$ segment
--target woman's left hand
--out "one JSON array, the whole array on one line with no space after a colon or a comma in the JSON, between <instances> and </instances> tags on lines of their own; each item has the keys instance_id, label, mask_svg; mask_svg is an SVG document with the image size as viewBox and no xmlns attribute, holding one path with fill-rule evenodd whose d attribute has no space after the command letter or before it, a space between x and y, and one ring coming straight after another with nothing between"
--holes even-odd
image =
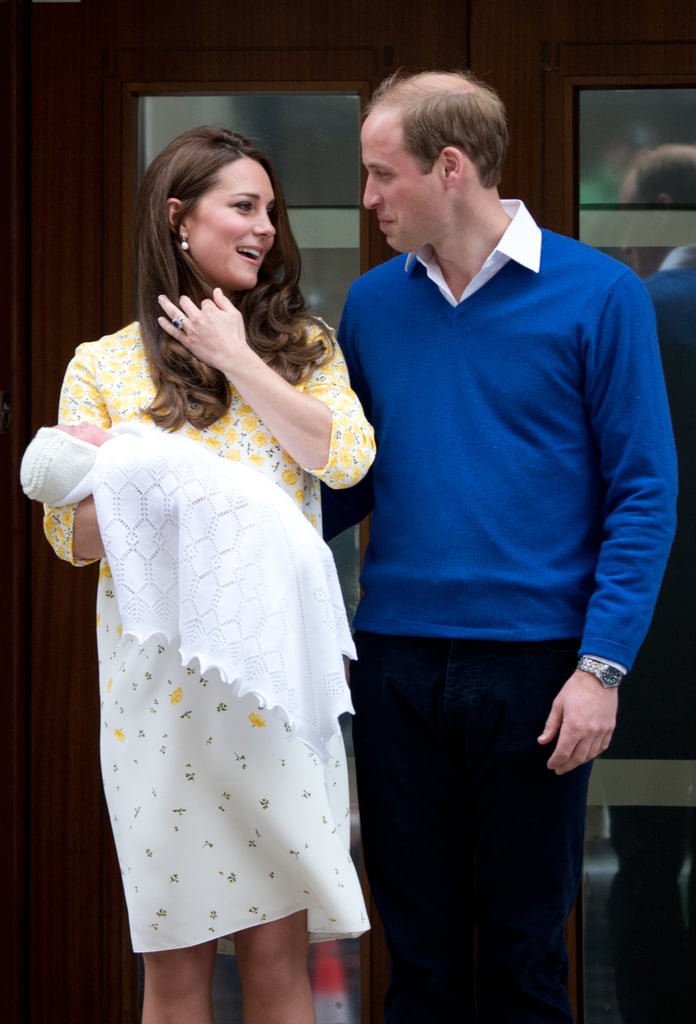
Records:
<instances>
[{"instance_id":1,"label":"woman's left hand","mask_svg":"<svg viewBox=\"0 0 696 1024\"><path fill-rule=\"evenodd\" d=\"M158 324L168 335L180 341L201 361L223 372L229 379L233 378L235 364L242 358L247 357L252 353L247 344L243 316L220 288L215 288L211 299L204 299L199 308L188 296L181 296L177 304L165 295L159 295L158 301L166 316L158 316Z\"/></svg>"}]
</instances>

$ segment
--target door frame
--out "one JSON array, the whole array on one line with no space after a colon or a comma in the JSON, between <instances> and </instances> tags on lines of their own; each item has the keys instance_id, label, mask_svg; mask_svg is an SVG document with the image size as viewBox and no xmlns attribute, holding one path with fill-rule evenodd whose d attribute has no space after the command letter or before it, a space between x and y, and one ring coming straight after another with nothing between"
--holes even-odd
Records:
<instances>
[{"instance_id":1,"label":"door frame","mask_svg":"<svg viewBox=\"0 0 696 1024\"><path fill-rule=\"evenodd\" d=\"M549 42L542 46L543 92L543 134L544 146L543 171L545 204L544 223L547 228L578 238L578 165L578 95L580 90L594 88L647 88L696 87L696 74L694 62L695 45L681 42L642 42L591 43Z\"/></svg>"},{"instance_id":2,"label":"door frame","mask_svg":"<svg viewBox=\"0 0 696 1024\"><path fill-rule=\"evenodd\" d=\"M25 342L28 318L27 179L29 143L25 112L26 107L29 27L27 6L20 0L8 0L0 6L0 97L8 145L0 165L0 191L5 198L0 215L0 279L5 285L2 307L5 323L4 341L0 348L0 540L4 580L0 592L0 621L10 646L5 651L3 671L4 750L0 810L4 825L0 847L0 874L5 880L5 927L11 938L2 957L3 1011L11 1022L22 1020L26 1004L28 931L26 907L28 896L26 861L28 844L26 821L27 781L27 660L31 651L28 634L29 612L29 590L27 577L29 504L22 492L19 481L20 460L28 437L28 405Z\"/></svg>"}]
</instances>

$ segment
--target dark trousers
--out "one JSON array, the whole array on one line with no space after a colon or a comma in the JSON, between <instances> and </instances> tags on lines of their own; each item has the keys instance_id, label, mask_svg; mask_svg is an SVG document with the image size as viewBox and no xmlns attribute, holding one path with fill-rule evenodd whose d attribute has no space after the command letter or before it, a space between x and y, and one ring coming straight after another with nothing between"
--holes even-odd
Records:
<instances>
[{"instance_id":1,"label":"dark trousers","mask_svg":"<svg viewBox=\"0 0 696 1024\"><path fill-rule=\"evenodd\" d=\"M392 958L392 978L385 1002L385 1024L540 1024L573 1021L567 993L567 954L562 930L579 890L589 764L561 777L545 768L552 749L537 744L553 699L576 665L577 641L519 644L357 634L358 660L351 668L351 686L356 713L353 727L363 848L368 876Z\"/></svg>"}]
</instances>

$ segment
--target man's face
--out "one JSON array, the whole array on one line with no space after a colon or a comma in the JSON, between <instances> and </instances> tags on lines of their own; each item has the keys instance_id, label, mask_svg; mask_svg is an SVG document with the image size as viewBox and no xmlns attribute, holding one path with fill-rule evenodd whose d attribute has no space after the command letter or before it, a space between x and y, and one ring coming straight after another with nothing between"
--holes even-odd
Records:
<instances>
[{"instance_id":1,"label":"man's face","mask_svg":"<svg viewBox=\"0 0 696 1024\"><path fill-rule=\"evenodd\" d=\"M437 160L430 173L424 174L415 158L405 150L399 112L388 107L377 107L365 120L361 133L362 159L368 173L363 199L364 207L375 211L380 227L392 248L399 252L407 252L431 243L437 251L439 239L447 221L444 205L444 191L441 187Z\"/></svg>"}]
</instances>

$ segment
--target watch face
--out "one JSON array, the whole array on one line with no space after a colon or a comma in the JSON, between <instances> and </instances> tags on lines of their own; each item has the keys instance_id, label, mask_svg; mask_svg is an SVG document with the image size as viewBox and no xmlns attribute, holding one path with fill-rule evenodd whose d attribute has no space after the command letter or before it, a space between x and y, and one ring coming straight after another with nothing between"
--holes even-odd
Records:
<instances>
[{"instance_id":1,"label":"watch face","mask_svg":"<svg viewBox=\"0 0 696 1024\"><path fill-rule=\"evenodd\" d=\"M622 681L623 675L619 670L612 666L603 666L601 673L601 680L603 684L608 687L618 686L621 681Z\"/></svg>"}]
</instances>

